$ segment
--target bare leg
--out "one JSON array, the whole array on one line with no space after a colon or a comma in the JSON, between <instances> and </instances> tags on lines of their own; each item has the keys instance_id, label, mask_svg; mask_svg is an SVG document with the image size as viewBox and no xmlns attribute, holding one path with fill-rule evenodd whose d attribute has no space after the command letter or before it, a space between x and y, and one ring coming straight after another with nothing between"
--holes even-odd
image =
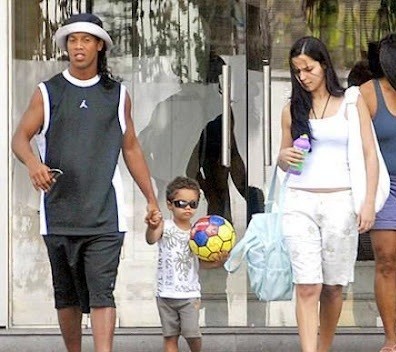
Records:
<instances>
[{"instance_id":1,"label":"bare leg","mask_svg":"<svg viewBox=\"0 0 396 352\"><path fill-rule=\"evenodd\" d=\"M62 335L66 348L68 352L81 352L82 333L81 329L82 313L79 307L69 307L67 308L58 309L58 319Z\"/></svg>"},{"instance_id":2,"label":"bare leg","mask_svg":"<svg viewBox=\"0 0 396 352\"><path fill-rule=\"evenodd\" d=\"M195 337L197 338L187 338L186 340L189 346L190 350L190 352L201 352L202 343L202 339L199 337Z\"/></svg>"},{"instance_id":3,"label":"bare leg","mask_svg":"<svg viewBox=\"0 0 396 352\"><path fill-rule=\"evenodd\" d=\"M95 352L111 352L113 343L116 315L116 309L112 307L100 307L98 308L91 308L91 319L93 336L94 340Z\"/></svg>"},{"instance_id":4,"label":"bare leg","mask_svg":"<svg viewBox=\"0 0 396 352\"><path fill-rule=\"evenodd\" d=\"M342 307L343 302L342 293L342 286L338 285L331 286L327 285L323 285L321 294L320 299L320 324L319 345L318 352L325 352L329 351L335 334L336 329L339 319Z\"/></svg>"},{"instance_id":5,"label":"bare leg","mask_svg":"<svg viewBox=\"0 0 396 352\"><path fill-rule=\"evenodd\" d=\"M296 284L296 312L298 328L300 339L302 352L317 352L318 328L318 309L320 293L322 288L322 284Z\"/></svg>"},{"instance_id":6,"label":"bare leg","mask_svg":"<svg viewBox=\"0 0 396 352\"><path fill-rule=\"evenodd\" d=\"M385 338L384 346L394 346L396 343L396 335L395 331L396 327L396 245L396 231L374 230L371 233L371 237L375 258L375 280L374 287L377 306L383 323Z\"/></svg>"},{"instance_id":7,"label":"bare leg","mask_svg":"<svg viewBox=\"0 0 396 352\"><path fill-rule=\"evenodd\" d=\"M172 336L168 337L164 337L163 345L164 351L165 352L178 352L178 342L179 336Z\"/></svg>"}]
</instances>

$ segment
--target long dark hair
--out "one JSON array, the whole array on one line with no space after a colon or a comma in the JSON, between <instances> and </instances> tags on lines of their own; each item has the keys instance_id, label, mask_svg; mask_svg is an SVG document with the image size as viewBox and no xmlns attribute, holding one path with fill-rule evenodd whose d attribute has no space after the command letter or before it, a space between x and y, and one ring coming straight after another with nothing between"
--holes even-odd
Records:
<instances>
[{"instance_id":1,"label":"long dark hair","mask_svg":"<svg viewBox=\"0 0 396 352\"><path fill-rule=\"evenodd\" d=\"M313 137L309 124L309 112L312 108L312 97L311 93L305 90L297 78L293 66L292 59L300 55L305 54L314 60L319 62L325 71L326 87L330 94L337 97L344 95L344 89L339 82L338 78L332 64L327 48L321 40L311 36L305 36L295 42L290 51L289 60L292 88L290 109L292 122L291 125L291 132L293 140L304 134L308 134L310 141Z\"/></svg>"},{"instance_id":2,"label":"long dark hair","mask_svg":"<svg viewBox=\"0 0 396 352\"><path fill-rule=\"evenodd\" d=\"M381 67L385 77L396 91L396 69L395 65L396 51L396 33L391 33L385 37L380 41L379 48L379 59Z\"/></svg>"},{"instance_id":3,"label":"long dark hair","mask_svg":"<svg viewBox=\"0 0 396 352\"><path fill-rule=\"evenodd\" d=\"M378 79L384 77L384 73L381 67L379 56L379 52L380 42L378 41L373 41L368 43L368 49L367 56L369 64L369 68L373 75L373 79Z\"/></svg>"},{"instance_id":4,"label":"long dark hair","mask_svg":"<svg viewBox=\"0 0 396 352\"><path fill-rule=\"evenodd\" d=\"M109 89L113 88L116 81L108 67L107 60L105 43L102 49L98 54L97 68L98 74L101 78L100 82L101 82L103 86L107 89Z\"/></svg>"}]
</instances>

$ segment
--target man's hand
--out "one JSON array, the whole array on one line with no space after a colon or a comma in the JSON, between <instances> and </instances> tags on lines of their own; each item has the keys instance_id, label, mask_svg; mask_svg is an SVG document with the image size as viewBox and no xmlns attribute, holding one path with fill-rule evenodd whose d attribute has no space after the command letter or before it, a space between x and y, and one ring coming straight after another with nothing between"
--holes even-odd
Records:
<instances>
[{"instance_id":1,"label":"man's hand","mask_svg":"<svg viewBox=\"0 0 396 352\"><path fill-rule=\"evenodd\" d=\"M146 224L149 224L149 221L155 212L160 212L160 210L157 204L155 203L148 203L146 209L147 213L144 220Z\"/></svg>"},{"instance_id":2,"label":"man's hand","mask_svg":"<svg viewBox=\"0 0 396 352\"><path fill-rule=\"evenodd\" d=\"M28 166L30 181L31 179L32 184L36 190L41 190L45 192L48 192L56 181L56 176L51 170L48 166L39 162L31 166L31 165Z\"/></svg>"},{"instance_id":3,"label":"man's hand","mask_svg":"<svg viewBox=\"0 0 396 352\"><path fill-rule=\"evenodd\" d=\"M145 221L149 228L151 229L155 229L158 227L162 220L162 213L158 210L150 210L146 216Z\"/></svg>"}]
</instances>

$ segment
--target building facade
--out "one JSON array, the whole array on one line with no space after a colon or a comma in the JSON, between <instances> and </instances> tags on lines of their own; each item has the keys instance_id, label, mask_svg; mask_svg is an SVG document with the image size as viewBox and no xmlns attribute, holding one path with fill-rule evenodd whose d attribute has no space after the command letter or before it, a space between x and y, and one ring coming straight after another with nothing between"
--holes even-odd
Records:
<instances>
[{"instance_id":1,"label":"building facade","mask_svg":"<svg viewBox=\"0 0 396 352\"><path fill-rule=\"evenodd\" d=\"M64 19L77 12L93 12L101 17L115 44L109 58L112 73L127 86L132 97L135 126L147 159L162 208L165 209L165 185L176 176L186 174L198 179L213 178L225 196L214 211L232 221L240 239L252 213L262 211L262 198L267 188L267 179L272 172L279 146L280 130L280 113L290 94L288 51L294 41L304 35L314 35L323 39L329 48L338 72L344 81L353 64L366 56L368 43L395 29L395 15L387 1L373 0L328 0L324 1L266 0L157 0L61 0L8 0L0 2L0 110L3 117L0 122L0 191L3 196L0 205L0 277L8 279L0 281L0 326L12 328L58 326L53 304L50 270L44 245L38 231L39 210L37 193L31 186L25 168L12 156L9 145L10 137L38 83L67 67L67 57L55 46L53 35ZM129 229L123 250L116 291L119 327L145 327L160 326L154 298L155 287L156 247L146 245L144 237L145 200L122 168L122 176L125 184ZM260 303L249 290L249 282L244 268L230 276L222 269L201 272L202 294L201 325L209 327L270 327L295 326L293 302ZM373 264L371 260L357 263L355 283L345 289L346 300L341 319L341 326L379 326L378 315L373 298ZM226 117L231 130L230 145L221 146L221 130L208 131L208 123ZM211 165L210 153L221 148L226 151L222 161L230 171L225 176L216 165ZM219 194L208 188L198 210L198 216L206 214L211 199ZM209 174L203 170L215 170Z\"/></svg>"}]
</instances>

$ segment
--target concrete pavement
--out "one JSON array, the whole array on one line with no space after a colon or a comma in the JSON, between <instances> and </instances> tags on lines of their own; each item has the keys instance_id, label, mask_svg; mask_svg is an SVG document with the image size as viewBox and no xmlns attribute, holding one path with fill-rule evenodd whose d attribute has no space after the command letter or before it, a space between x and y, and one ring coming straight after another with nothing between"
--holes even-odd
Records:
<instances>
[{"instance_id":1,"label":"concrete pavement","mask_svg":"<svg viewBox=\"0 0 396 352\"><path fill-rule=\"evenodd\" d=\"M203 328L203 352L299 352L298 339L296 328ZM59 331L55 329L15 329L0 330L0 352L61 352L65 351ZM341 328L337 334L333 346L332 352L378 352L383 341L382 328ZM116 330L113 352L162 352L162 339L160 329L156 328L141 328L127 329L121 328ZM85 330L83 338L83 352L93 352L92 336L90 330ZM189 352L185 340L180 339L180 352Z\"/></svg>"}]
</instances>

